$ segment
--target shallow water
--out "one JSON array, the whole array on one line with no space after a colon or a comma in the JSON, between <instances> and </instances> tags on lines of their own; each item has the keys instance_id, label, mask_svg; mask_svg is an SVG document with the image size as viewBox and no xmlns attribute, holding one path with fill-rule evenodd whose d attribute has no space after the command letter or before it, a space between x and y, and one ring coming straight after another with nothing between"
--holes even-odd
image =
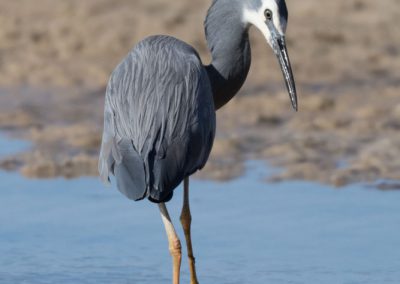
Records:
<instances>
[{"instance_id":1,"label":"shallow water","mask_svg":"<svg viewBox=\"0 0 400 284\"><path fill-rule=\"evenodd\" d=\"M228 183L197 181L191 182L191 203L193 219L193 240L200 283L218 284L269 283L400 283L400 191L383 192L357 185L339 190L313 183L299 182L263 183L268 170L262 162L250 162L246 176ZM126 199L115 188L107 188L94 178L39 180L28 180L15 173L0 172L0 283L151 283L170 283L171 265L167 241L157 207L149 202L134 203ZM180 187L169 207L179 233L183 237L178 220L182 197ZM13 151L25 145L0 139L1 148L6 149L12 144ZM182 283L189 283L187 261L184 257L182 267Z\"/></svg>"}]
</instances>

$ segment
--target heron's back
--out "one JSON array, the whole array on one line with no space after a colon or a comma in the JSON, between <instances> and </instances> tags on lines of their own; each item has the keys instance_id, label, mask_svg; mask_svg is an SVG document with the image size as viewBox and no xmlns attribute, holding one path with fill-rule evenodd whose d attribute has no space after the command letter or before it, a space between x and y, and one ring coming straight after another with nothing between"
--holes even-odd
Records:
<instances>
[{"instance_id":1,"label":"heron's back","mask_svg":"<svg viewBox=\"0 0 400 284\"><path fill-rule=\"evenodd\" d=\"M148 197L154 202L163 202L170 199L174 188L186 177L204 166L211 150L215 131L215 113L210 83L206 72L195 50L190 46L174 38L165 36L154 36L146 39L139 43L117 67L112 74L106 92L104 132L99 164L100 173L104 179L108 179L109 170L115 174L119 190L131 199L138 200Z\"/></svg>"}]
</instances>

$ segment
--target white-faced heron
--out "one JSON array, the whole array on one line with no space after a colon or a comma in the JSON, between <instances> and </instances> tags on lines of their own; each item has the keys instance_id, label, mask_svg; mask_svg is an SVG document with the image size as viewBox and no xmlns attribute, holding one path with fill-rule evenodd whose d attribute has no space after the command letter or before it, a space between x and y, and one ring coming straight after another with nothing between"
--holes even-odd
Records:
<instances>
[{"instance_id":1,"label":"white-faced heron","mask_svg":"<svg viewBox=\"0 0 400 284\"><path fill-rule=\"evenodd\" d=\"M99 169L102 179L108 182L110 172L115 175L118 189L129 199L136 200L148 199L158 204L167 233L170 251L173 259L173 283L179 283L181 256L181 245L169 216L165 203L171 199L175 188L184 180L184 199L181 220L186 240L192 284L198 283L196 274L190 234L191 216L189 206L189 176L198 170L203 168L211 151L216 129L215 112L229 101L241 88L247 76L250 67L251 55L248 30L252 24L260 30L275 53L280 63L293 108L297 110L297 101L295 84L286 47L285 37L288 15L285 0L214 0L208 11L205 23L206 38L212 57L212 64L204 65L193 47L175 38L168 36L151 36L138 43L116 68L111 75L106 92L104 128L99 164Z\"/></svg>"}]
</instances>

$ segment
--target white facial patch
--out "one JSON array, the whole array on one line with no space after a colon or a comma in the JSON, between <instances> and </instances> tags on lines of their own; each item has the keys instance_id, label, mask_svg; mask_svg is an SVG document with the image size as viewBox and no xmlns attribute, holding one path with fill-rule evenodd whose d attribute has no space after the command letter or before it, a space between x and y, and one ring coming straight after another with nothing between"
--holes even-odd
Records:
<instances>
[{"instance_id":1,"label":"white facial patch","mask_svg":"<svg viewBox=\"0 0 400 284\"><path fill-rule=\"evenodd\" d=\"M270 31L266 24L266 20L264 12L267 8L272 11L273 16L272 20L277 31L282 35L284 35L283 27L281 21L277 4L274 0L262 0L262 6L257 10L252 9L254 8L250 8L244 3L243 14L243 22L246 24L251 24L258 28L262 33L270 45L272 45L271 36Z\"/></svg>"}]
</instances>

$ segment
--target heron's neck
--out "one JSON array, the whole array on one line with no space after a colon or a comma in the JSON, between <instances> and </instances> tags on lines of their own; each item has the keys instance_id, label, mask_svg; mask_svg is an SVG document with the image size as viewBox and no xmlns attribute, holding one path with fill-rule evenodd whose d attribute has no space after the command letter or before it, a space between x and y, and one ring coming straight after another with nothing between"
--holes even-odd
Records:
<instances>
[{"instance_id":1,"label":"heron's neck","mask_svg":"<svg viewBox=\"0 0 400 284\"><path fill-rule=\"evenodd\" d=\"M248 29L241 21L241 15L230 12L229 16L219 15L219 19L213 19L212 10L209 14L206 20L206 36L212 57L212 62L206 68L212 86L215 108L218 109L231 100L237 93L245 82L251 63L251 53L248 33Z\"/></svg>"}]
</instances>

